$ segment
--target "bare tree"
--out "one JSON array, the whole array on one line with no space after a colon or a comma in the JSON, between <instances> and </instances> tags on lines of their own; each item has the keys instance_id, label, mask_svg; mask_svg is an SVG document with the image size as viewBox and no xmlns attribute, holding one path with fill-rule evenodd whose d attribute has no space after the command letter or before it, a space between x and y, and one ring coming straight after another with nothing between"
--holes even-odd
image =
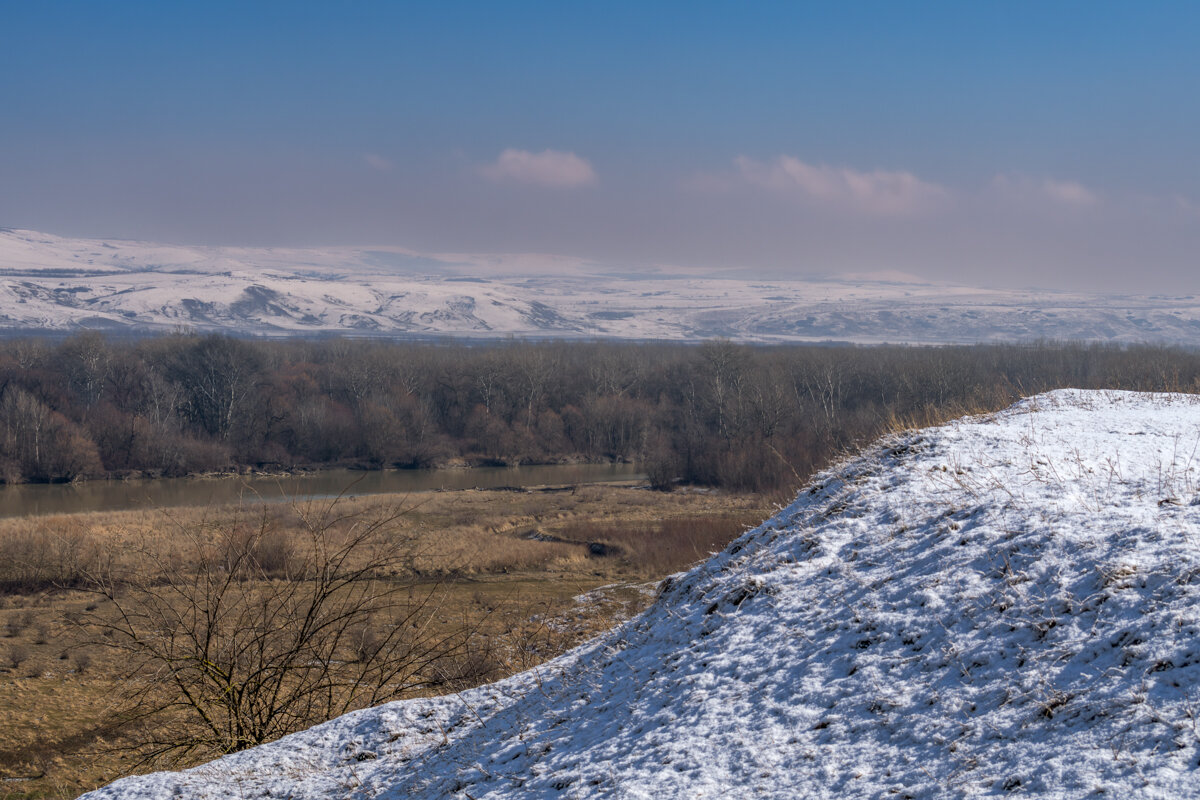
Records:
<instances>
[{"instance_id":1,"label":"bare tree","mask_svg":"<svg viewBox=\"0 0 1200 800\"><path fill-rule=\"evenodd\" d=\"M229 440L244 413L251 406L264 361L263 351L249 343L221 335L209 335L192 340L170 353L166 368L166 375L183 388L186 412L197 427L213 438Z\"/></svg>"},{"instance_id":2,"label":"bare tree","mask_svg":"<svg viewBox=\"0 0 1200 800\"><path fill-rule=\"evenodd\" d=\"M9 385L0 394L0 464L5 463L22 478L35 481L72 480L81 476L99 474L102 470L97 449L93 441L84 436L78 426L20 387Z\"/></svg>"},{"instance_id":3,"label":"bare tree","mask_svg":"<svg viewBox=\"0 0 1200 800\"><path fill-rule=\"evenodd\" d=\"M111 355L107 342L101 333L89 331L73 335L58 348L57 357L60 362L60 368L66 375L69 387L81 401L85 411L96 405L101 399L110 370Z\"/></svg>"},{"instance_id":4,"label":"bare tree","mask_svg":"<svg viewBox=\"0 0 1200 800\"><path fill-rule=\"evenodd\" d=\"M97 576L95 591L109 601L83 620L93 634L92 642L121 651L127 670L130 718L151 723L139 749L145 759L227 753L251 747L346 712L451 681L469 680L458 666L472 632L464 625L450 631L436 620L442 595L437 586L420 585L411 577L415 542L397 532L398 509L381 512L344 511L345 501L293 506L295 528L284 530L275 511L263 505L248 525L182 525L173 539L190 553L149 548L143 553L154 566L138 570L138 577Z\"/></svg>"}]
</instances>

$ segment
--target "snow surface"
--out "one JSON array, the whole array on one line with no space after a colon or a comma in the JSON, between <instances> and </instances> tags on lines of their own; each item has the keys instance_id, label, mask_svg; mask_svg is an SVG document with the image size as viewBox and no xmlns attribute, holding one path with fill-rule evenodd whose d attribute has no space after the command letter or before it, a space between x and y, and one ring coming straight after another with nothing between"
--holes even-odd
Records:
<instances>
[{"instance_id":1,"label":"snow surface","mask_svg":"<svg viewBox=\"0 0 1200 800\"><path fill-rule=\"evenodd\" d=\"M1178 798L1200 796L1200 397L1064 390L1026 399L1005 412L887 438L865 453L818 476L792 504L706 562L665 582L653 607L614 631L536 670L454 696L398 702L348 715L270 744L187 771L127 778L86 798L488 798L963 797L990 796Z\"/></svg>"},{"instance_id":2,"label":"snow surface","mask_svg":"<svg viewBox=\"0 0 1200 800\"><path fill-rule=\"evenodd\" d=\"M844 276L838 279L762 280L667 266L609 265L541 255L423 254L397 247L320 249L189 247L133 241L66 238L32 231L0 229L0 331L97 329L115 331L212 330L271 335L342 333L367 336L569 337L692 340L725 337L749 342L818 341L949 343L1051 339L1196 344L1200 339L1200 299L1192 295L1135 297L1036 291L1002 291L929 283L903 275Z\"/></svg>"}]
</instances>

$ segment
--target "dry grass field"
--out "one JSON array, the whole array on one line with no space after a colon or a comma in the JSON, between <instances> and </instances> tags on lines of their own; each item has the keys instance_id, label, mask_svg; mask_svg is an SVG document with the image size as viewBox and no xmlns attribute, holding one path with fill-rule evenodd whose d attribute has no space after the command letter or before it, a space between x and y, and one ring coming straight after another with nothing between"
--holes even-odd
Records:
<instances>
[{"instance_id":1,"label":"dry grass field","mask_svg":"<svg viewBox=\"0 0 1200 800\"><path fill-rule=\"evenodd\" d=\"M404 568L394 576L411 596L433 597L427 618L438 631L462 633L466 645L448 653L435 665L443 680L412 690L417 693L447 691L498 678L545 661L647 604L656 580L701 559L768 515L770 503L760 496L699 492L660 493L619 484L506 491L461 491L343 499L337 509L347 520L382 515L391 520L388 534L405 546ZM150 769L134 746L175 723L168 715L131 721L127 695L144 687L123 681L125 653L105 645L103 625L116 611L112 603L93 591L98 576L118 576L115 585L153 585L164 562L187 564L211 541L238 531L269 530L257 551L263 564L278 564L279 574L263 580L263 587L277 585L300 544L292 536L306 507L266 503L258 506L136 511L0 520L0 798L68 798L134 770ZM201 761L212 753L195 752L187 758Z\"/></svg>"}]
</instances>

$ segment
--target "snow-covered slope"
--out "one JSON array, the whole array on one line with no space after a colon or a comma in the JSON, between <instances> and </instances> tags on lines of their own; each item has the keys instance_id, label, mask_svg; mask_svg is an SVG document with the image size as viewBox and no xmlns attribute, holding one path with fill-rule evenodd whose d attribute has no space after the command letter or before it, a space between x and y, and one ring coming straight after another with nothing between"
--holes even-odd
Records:
<instances>
[{"instance_id":1,"label":"snow-covered slope","mask_svg":"<svg viewBox=\"0 0 1200 800\"><path fill-rule=\"evenodd\" d=\"M169 246L137 241L72 239L29 231L0 229L0 330L170 330L184 328L270 335L340 333L382 336L474 336L601 337L696 340L722 336L745 341L823 341L945 343L1055 339L1200 344L1200 300L1194 295L1127 297L1033 291L1000 291L927 283L905 276L796 280L758 280L666 267L640 268L534 255L422 254L396 247L302 249Z\"/></svg>"},{"instance_id":2,"label":"snow-covered slope","mask_svg":"<svg viewBox=\"0 0 1200 800\"><path fill-rule=\"evenodd\" d=\"M1029 795L1040 797L1195 797L1200 789L1200 397L1061 391L1025 400L1004 413L896 436L815 479L793 504L707 562L667 581L653 607L620 628L540 669L452 697L395 703L344 717L271 744L183 773L162 773L119 781L90 798L362 797L493 798L951 797Z\"/></svg>"}]
</instances>

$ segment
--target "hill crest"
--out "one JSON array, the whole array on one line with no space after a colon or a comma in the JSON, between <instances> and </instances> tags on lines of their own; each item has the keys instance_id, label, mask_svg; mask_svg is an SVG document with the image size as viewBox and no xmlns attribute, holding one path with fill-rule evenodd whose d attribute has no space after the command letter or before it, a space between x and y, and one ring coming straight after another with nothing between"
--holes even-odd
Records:
<instances>
[{"instance_id":1,"label":"hill crest","mask_svg":"<svg viewBox=\"0 0 1200 800\"><path fill-rule=\"evenodd\" d=\"M86 797L107 798L252 796L471 797L930 797L994 795L1180 797L1200 788L1200 397L1066 390L1029 398L1001 413L893 436L816 477L793 503L706 562L664 582L658 601L645 613L578 650L528 673L450 697L399 702L352 714L276 742L182 773L162 773L123 780Z\"/></svg>"}]
</instances>

